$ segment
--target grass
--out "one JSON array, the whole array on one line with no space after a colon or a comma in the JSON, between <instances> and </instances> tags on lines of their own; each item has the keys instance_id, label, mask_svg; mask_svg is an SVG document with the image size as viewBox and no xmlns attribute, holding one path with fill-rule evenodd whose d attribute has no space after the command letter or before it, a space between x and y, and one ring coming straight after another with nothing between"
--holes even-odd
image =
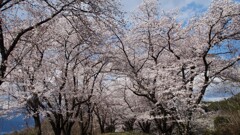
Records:
<instances>
[{"instance_id":1,"label":"grass","mask_svg":"<svg viewBox=\"0 0 240 135\"><path fill-rule=\"evenodd\" d=\"M30 128L28 129L22 130L24 131L15 132L9 135L37 135L37 134L34 129ZM118 133L112 133L98 134L99 135L149 135L147 134L146 134L138 132L122 132Z\"/></svg>"},{"instance_id":2,"label":"grass","mask_svg":"<svg viewBox=\"0 0 240 135\"><path fill-rule=\"evenodd\" d=\"M210 111L226 111L224 112L232 111L236 111L240 110L240 94L238 94L228 99L222 101L214 102L210 102L208 107L206 108Z\"/></svg>"},{"instance_id":3,"label":"grass","mask_svg":"<svg viewBox=\"0 0 240 135\"><path fill-rule=\"evenodd\" d=\"M118 133L106 133L102 135L149 135L147 134L146 134L138 132L122 132Z\"/></svg>"},{"instance_id":4,"label":"grass","mask_svg":"<svg viewBox=\"0 0 240 135\"><path fill-rule=\"evenodd\" d=\"M49 122L45 121L43 121L42 126L42 134L45 135L54 135L54 133ZM35 128L29 128L19 131L14 132L8 135L37 135L37 132L33 129ZM98 133L101 131L95 131L94 135L149 135L147 134L146 134L138 132L128 132L112 133L108 133L102 134ZM73 127L72 131L72 135L79 135L80 130L79 129L79 128L77 124ZM99 130L98 128L97 130Z\"/></svg>"},{"instance_id":5,"label":"grass","mask_svg":"<svg viewBox=\"0 0 240 135\"><path fill-rule=\"evenodd\" d=\"M26 129L25 129L21 131L16 131L8 135L36 135L37 134L35 130L33 129L35 128L28 128Z\"/></svg>"},{"instance_id":6,"label":"grass","mask_svg":"<svg viewBox=\"0 0 240 135\"><path fill-rule=\"evenodd\" d=\"M207 108L208 111L219 111L219 116L217 116L214 120L214 126L215 130L209 135L240 135L240 98L240 94L238 94L226 100L225 100L217 102L208 102L209 106Z\"/></svg>"}]
</instances>

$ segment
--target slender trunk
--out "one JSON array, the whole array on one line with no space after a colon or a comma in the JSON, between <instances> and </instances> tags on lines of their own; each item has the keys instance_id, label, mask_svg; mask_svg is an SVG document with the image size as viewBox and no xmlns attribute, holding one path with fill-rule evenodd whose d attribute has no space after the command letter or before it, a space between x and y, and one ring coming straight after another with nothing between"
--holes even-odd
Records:
<instances>
[{"instance_id":1,"label":"slender trunk","mask_svg":"<svg viewBox=\"0 0 240 135\"><path fill-rule=\"evenodd\" d=\"M89 120L84 120L84 112L81 110L79 117L80 117L80 122L79 123L81 132L80 135L87 135L87 132L89 128Z\"/></svg>"},{"instance_id":2,"label":"slender trunk","mask_svg":"<svg viewBox=\"0 0 240 135\"><path fill-rule=\"evenodd\" d=\"M87 133L88 127L85 127L83 123L80 124L81 128L81 134L79 135L87 135Z\"/></svg>"},{"instance_id":3,"label":"slender trunk","mask_svg":"<svg viewBox=\"0 0 240 135\"><path fill-rule=\"evenodd\" d=\"M97 116L98 122L101 132L101 133L105 133L105 117L103 116L101 117L99 112L100 111L96 109L95 114Z\"/></svg>"},{"instance_id":4,"label":"slender trunk","mask_svg":"<svg viewBox=\"0 0 240 135\"><path fill-rule=\"evenodd\" d=\"M37 135L42 135L41 124L39 113L38 113L34 115L33 116L33 117L35 125L35 130L37 131Z\"/></svg>"},{"instance_id":5,"label":"slender trunk","mask_svg":"<svg viewBox=\"0 0 240 135\"><path fill-rule=\"evenodd\" d=\"M191 125L190 124L192 123L190 123L192 119L192 112L189 112L187 118L188 116L187 120L187 123L185 128L184 135L190 135L191 133Z\"/></svg>"},{"instance_id":6,"label":"slender trunk","mask_svg":"<svg viewBox=\"0 0 240 135\"><path fill-rule=\"evenodd\" d=\"M101 133L105 133L105 131L104 124L101 124L101 122L99 122Z\"/></svg>"},{"instance_id":7,"label":"slender trunk","mask_svg":"<svg viewBox=\"0 0 240 135\"><path fill-rule=\"evenodd\" d=\"M92 111L89 115L90 123L90 128L89 135L93 135L93 122Z\"/></svg>"},{"instance_id":8,"label":"slender trunk","mask_svg":"<svg viewBox=\"0 0 240 135\"><path fill-rule=\"evenodd\" d=\"M0 65L1 63L0 68L0 78L1 76L0 81L0 85L4 82L3 80L5 75L6 69L7 68L6 65L7 58L6 54L6 50L4 44L4 39L2 25L2 21L0 17L0 48L1 60Z\"/></svg>"}]
</instances>

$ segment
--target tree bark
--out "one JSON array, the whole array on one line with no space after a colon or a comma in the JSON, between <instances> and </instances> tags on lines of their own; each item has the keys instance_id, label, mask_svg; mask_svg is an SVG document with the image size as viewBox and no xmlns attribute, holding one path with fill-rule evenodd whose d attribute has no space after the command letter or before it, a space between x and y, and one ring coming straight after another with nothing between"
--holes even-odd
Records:
<instances>
[{"instance_id":1,"label":"tree bark","mask_svg":"<svg viewBox=\"0 0 240 135\"><path fill-rule=\"evenodd\" d=\"M2 20L0 17L0 50L1 56L0 75L1 79L0 77L0 85L4 82L3 80L5 75L6 69L7 68L6 65L6 58L7 60L6 53L6 49L4 45L4 39L2 25Z\"/></svg>"},{"instance_id":2,"label":"tree bark","mask_svg":"<svg viewBox=\"0 0 240 135\"><path fill-rule=\"evenodd\" d=\"M76 122L68 122L65 127L64 129L64 133L63 131L64 135L71 135L71 131L73 126L75 123Z\"/></svg>"},{"instance_id":3,"label":"tree bark","mask_svg":"<svg viewBox=\"0 0 240 135\"><path fill-rule=\"evenodd\" d=\"M35 130L37 131L37 135L42 135L41 123L39 113L38 113L34 115L33 116L33 117L35 125Z\"/></svg>"}]
</instances>

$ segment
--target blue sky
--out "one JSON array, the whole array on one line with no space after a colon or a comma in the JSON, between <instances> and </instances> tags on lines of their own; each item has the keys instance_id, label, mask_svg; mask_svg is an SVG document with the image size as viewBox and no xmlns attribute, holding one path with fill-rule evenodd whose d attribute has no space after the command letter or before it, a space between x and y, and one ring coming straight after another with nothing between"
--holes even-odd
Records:
<instances>
[{"instance_id":1,"label":"blue sky","mask_svg":"<svg viewBox=\"0 0 240 135\"><path fill-rule=\"evenodd\" d=\"M211 2L211 0L159 0L161 5L161 8L164 10L174 9L175 8L180 9L182 18L188 18L195 15L195 14L199 14L203 13L207 9ZM129 12L134 11L137 7L142 1L143 0L120 0L123 6L123 10L129 13ZM240 2L240 0L236 0L234 1Z\"/></svg>"},{"instance_id":2,"label":"blue sky","mask_svg":"<svg viewBox=\"0 0 240 135\"><path fill-rule=\"evenodd\" d=\"M175 8L179 8L180 9L185 8L185 9L189 7L190 8L195 9L193 8L198 8L207 7L210 3L212 1L208 0L160 0L161 6L164 10L166 10ZM143 1L141 0L121 0L122 3L124 8L123 9L128 12L132 11Z\"/></svg>"}]
</instances>

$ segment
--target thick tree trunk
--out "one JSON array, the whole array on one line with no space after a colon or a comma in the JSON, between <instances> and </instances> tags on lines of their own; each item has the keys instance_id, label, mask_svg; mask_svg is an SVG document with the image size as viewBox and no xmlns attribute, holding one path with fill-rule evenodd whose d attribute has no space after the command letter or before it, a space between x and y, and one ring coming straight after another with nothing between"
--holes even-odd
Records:
<instances>
[{"instance_id":1,"label":"thick tree trunk","mask_svg":"<svg viewBox=\"0 0 240 135\"><path fill-rule=\"evenodd\" d=\"M51 125L55 135L61 135L63 129L61 128L60 117L58 114L54 114L55 116L55 120L50 117L52 116L48 115L49 121Z\"/></svg>"},{"instance_id":2,"label":"thick tree trunk","mask_svg":"<svg viewBox=\"0 0 240 135\"><path fill-rule=\"evenodd\" d=\"M61 127L59 126L61 125L56 125L58 126L53 127L54 134L57 135L61 135L62 131Z\"/></svg>"},{"instance_id":3,"label":"thick tree trunk","mask_svg":"<svg viewBox=\"0 0 240 135\"><path fill-rule=\"evenodd\" d=\"M151 123L151 121L150 123L147 119L147 121L138 121L138 124L143 132L149 134L150 133Z\"/></svg>"},{"instance_id":4,"label":"thick tree trunk","mask_svg":"<svg viewBox=\"0 0 240 135\"><path fill-rule=\"evenodd\" d=\"M162 118L164 119L155 119L155 122L158 128L159 135L163 135L161 134L167 135L171 135L173 131L175 125L173 124L175 123L168 123L167 120L168 122L167 118Z\"/></svg>"},{"instance_id":5,"label":"thick tree trunk","mask_svg":"<svg viewBox=\"0 0 240 135\"><path fill-rule=\"evenodd\" d=\"M54 132L55 135L61 135L61 129L57 128L59 129L55 129Z\"/></svg>"},{"instance_id":6,"label":"thick tree trunk","mask_svg":"<svg viewBox=\"0 0 240 135\"><path fill-rule=\"evenodd\" d=\"M65 127L63 132L64 134L65 135L71 135L71 131L73 126L75 123L76 122L68 122Z\"/></svg>"},{"instance_id":7,"label":"thick tree trunk","mask_svg":"<svg viewBox=\"0 0 240 135\"><path fill-rule=\"evenodd\" d=\"M104 124L101 124L101 122L99 122L99 126L100 126L101 133L105 133L105 131Z\"/></svg>"}]
</instances>

